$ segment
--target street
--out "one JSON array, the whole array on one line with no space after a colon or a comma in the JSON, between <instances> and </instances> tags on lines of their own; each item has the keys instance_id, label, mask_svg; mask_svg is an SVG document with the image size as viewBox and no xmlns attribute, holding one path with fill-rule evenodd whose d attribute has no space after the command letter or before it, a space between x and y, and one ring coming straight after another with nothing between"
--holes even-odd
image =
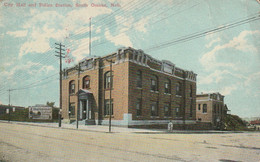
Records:
<instances>
[{"instance_id":1,"label":"street","mask_svg":"<svg viewBox=\"0 0 260 162\"><path fill-rule=\"evenodd\" d=\"M6 123L0 123L0 161L6 162L27 161L31 162L40 161L52 161L56 162L67 161L147 161L207 161L218 161L233 162L239 161L260 162L260 133L233 133L195 134L196 133L184 134L154 133L147 133L137 132L139 133L127 132L115 133L97 132L82 130L77 130L56 128Z\"/></svg>"}]
</instances>

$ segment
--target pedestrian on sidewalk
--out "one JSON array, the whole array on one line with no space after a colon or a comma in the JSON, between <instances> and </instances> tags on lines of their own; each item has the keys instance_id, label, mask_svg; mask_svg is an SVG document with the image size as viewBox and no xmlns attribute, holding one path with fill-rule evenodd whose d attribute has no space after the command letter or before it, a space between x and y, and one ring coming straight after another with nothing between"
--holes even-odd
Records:
<instances>
[{"instance_id":1,"label":"pedestrian on sidewalk","mask_svg":"<svg viewBox=\"0 0 260 162\"><path fill-rule=\"evenodd\" d=\"M173 124L171 120L170 121L168 124L168 131L171 132L173 131Z\"/></svg>"}]
</instances>

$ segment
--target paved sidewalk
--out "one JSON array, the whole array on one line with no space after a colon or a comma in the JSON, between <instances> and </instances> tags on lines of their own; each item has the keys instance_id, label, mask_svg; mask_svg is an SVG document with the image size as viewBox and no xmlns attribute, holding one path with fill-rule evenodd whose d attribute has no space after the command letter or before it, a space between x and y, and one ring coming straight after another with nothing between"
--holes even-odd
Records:
<instances>
[{"instance_id":1,"label":"paved sidewalk","mask_svg":"<svg viewBox=\"0 0 260 162\"><path fill-rule=\"evenodd\" d=\"M167 131L165 130L156 130L146 129L132 128L120 127L113 126L112 125L111 130L113 133L121 133L125 132L132 133L144 133L142 132L149 133L162 133ZM97 132L109 132L109 128L108 126L100 125L79 125L78 130L83 130ZM10 121L10 124L19 124L36 126L49 127L55 128L59 128L58 125L58 123L42 123L30 122L26 122ZM76 129L76 125L74 124L63 124L63 122L61 128L68 129ZM2 120L0 120L0 122L8 123L8 121Z\"/></svg>"},{"instance_id":2,"label":"paved sidewalk","mask_svg":"<svg viewBox=\"0 0 260 162\"><path fill-rule=\"evenodd\" d=\"M164 129L148 129L134 128L130 128L113 126L111 127L112 133L131 133L150 134L163 134L167 133L184 134L213 134L218 133L216 134L223 133L244 133L241 131L228 131L208 130L174 130L170 132L168 130ZM58 127L58 123L42 123L30 122L26 122L10 121L10 124L18 124L27 125L38 126L55 128L60 129L73 129L77 130L75 124L62 124L61 128ZM109 128L108 126L100 125L79 125L78 130L82 130L96 132L102 132L106 133L109 132ZM0 120L0 122L9 123L9 122L4 120Z\"/></svg>"}]
</instances>

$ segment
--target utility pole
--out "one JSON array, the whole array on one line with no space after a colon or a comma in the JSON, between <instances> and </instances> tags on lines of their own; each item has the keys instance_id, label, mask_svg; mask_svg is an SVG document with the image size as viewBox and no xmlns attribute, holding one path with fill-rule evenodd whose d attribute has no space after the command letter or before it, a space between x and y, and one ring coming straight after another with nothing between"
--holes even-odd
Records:
<instances>
[{"instance_id":1,"label":"utility pole","mask_svg":"<svg viewBox=\"0 0 260 162\"><path fill-rule=\"evenodd\" d=\"M90 20L90 22L89 26L90 30L89 35L89 56L91 56L91 17L89 18Z\"/></svg>"},{"instance_id":2,"label":"utility pole","mask_svg":"<svg viewBox=\"0 0 260 162\"><path fill-rule=\"evenodd\" d=\"M62 49L62 47L66 47L60 43L59 44L57 43L54 44L58 46L59 47L54 47L58 50L60 51L54 51L60 55L54 55L60 58L60 104L59 104L60 106L58 118L59 122L59 127L61 127L61 117L62 101L62 57L63 59L65 54L61 52L66 50Z\"/></svg>"},{"instance_id":3,"label":"utility pole","mask_svg":"<svg viewBox=\"0 0 260 162\"><path fill-rule=\"evenodd\" d=\"M8 111L8 122L10 122L10 112L11 114L10 105L10 92L12 91L9 87L8 93L9 91L9 98Z\"/></svg>"},{"instance_id":4,"label":"utility pole","mask_svg":"<svg viewBox=\"0 0 260 162\"><path fill-rule=\"evenodd\" d=\"M185 131L186 128L186 124L185 126L186 122L185 124L186 110L186 90L185 92L186 88L186 80L184 80L184 84L182 88L182 93L184 102L183 117L183 128Z\"/></svg>"},{"instance_id":5,"label":"utility pole","mask_svg":"<svg viewBox=\"0 0 260 162\"><path fill-rule=\"evenodd\" d=\"M80 71L81 73L80 63L79 63L77 68L78 72L78 89L77 93L78 91L77 96L78 100L77 105L77 110L76 125L77 130L78 128L79 114L80 113L79 108L80 110L80 103L79 94L80 80Z\"/></svg>"},{"instance_id":6,"label":"utility pole","mask_svg":"<svg viewBox=\"0 0 260 162\"><path fill-rule=\"evenodd\" d=\"M109 60L106 61L110 62L110 81L111 83L109 89L110 87L110 96L109 111L109 133L111 133L111 125L112 111L112 89L113 81L112 77L113 79L112 67L112 63L115 63L111 60L113 59Z\"/></svg>"}]
</instances>

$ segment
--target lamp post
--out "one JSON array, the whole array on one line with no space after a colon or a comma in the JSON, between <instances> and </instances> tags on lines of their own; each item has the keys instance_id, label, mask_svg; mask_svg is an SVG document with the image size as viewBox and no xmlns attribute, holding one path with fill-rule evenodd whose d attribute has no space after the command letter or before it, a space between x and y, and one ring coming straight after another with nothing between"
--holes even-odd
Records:
<instances>
[{"instance_id":1,"label":"lamp post","mask_svg":"<svg viewBox=\"0 0 260 162\"><path fill-rule=\"evenodd\" d=\"M109 60L107 59L108 62L110 62L110 83L111 81L110 85L109 89L110 87L110 96L109 111L109 133L111 133L111 125L112 111L112 89L113 81L112 76L113 78L112 71L112 63L115 63L111 60L113 59Z\"/></svg>"},{"instance_id":2,"label":"lamp post","mask_svg":"<svg viewBox=\"0 0 260 162\"><path fill-rule=\"evenodd\" d=\"M79 63L77 68L78 72L78 87L77 100L78 98L77 106L77 110L76 125L77 130L78 129L79 115L80 110L79 112L80 104L79 95L79 91L80 77L80 63Z\"/></svg>"},{"instance_id":3,"label":"lamp post","mask_svg":"<svg viewBox=\"0 0 260 162\"><path fill-rule=\"evenodd\" d=\"M84 70L81 70L80 63L79 63L77 68L78 72L78 87L77 100L78 98L77 105L77 109L76 124L76 128L78 129L79 118L80 110L79 112L80 106L79 91L80 87L79 89L80 85L80 72Z\"/></svg>"},{"instance_id":4,"label":"lamp post","mask_svg":"<svg viewBox=\"0 0 260 162\"><path fill-rule=\"evenodd\" d=\"M8 111L8 122L10 122L10 112L11 114L10 110L11 112L10 105L10 95L11 89L7 90L9 91L9 98Z\"/></svg>"}]
</instances>

